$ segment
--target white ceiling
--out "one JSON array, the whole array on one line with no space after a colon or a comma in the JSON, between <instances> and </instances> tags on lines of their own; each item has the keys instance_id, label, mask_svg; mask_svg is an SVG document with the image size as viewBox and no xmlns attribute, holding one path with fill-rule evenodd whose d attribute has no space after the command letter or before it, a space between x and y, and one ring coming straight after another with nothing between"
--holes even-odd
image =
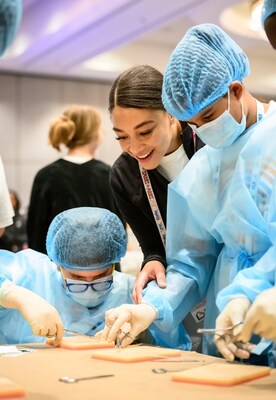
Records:
<instances>
[{"instance_id":1,"label":"white ceiling","mask_svg":"<svg viewBox=\"0 0 276 400\"><path fill-rule=\"evenodd\" d=\"M163 72L170 53L189 27L198 24L208 22L217 24L227 31L240 45L249 57L251 64L251 75L247 80L247 86L256 93L276 96L276 53L267 41L261 38L246 38L229 31L221 24L221 14L226 8L241 3L241 1L221 0L23 0L23 17L19 31L13 44L0 62L0 71L28 74L47 75L86 79L112 80L123 70L136 64L150 64ZM246 25L246 20L236 18L232 24L229 14L224 14L224 18L230 27L235 25L240 29ZM242 7L248 11L250 1L243 1Z\"/></svg>"}]
</instances>

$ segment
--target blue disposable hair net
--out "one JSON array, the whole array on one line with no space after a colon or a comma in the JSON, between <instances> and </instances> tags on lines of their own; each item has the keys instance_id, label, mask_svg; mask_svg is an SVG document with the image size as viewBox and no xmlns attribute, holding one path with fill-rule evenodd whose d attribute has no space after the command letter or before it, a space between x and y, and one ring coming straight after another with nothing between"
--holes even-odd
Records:
<instances>
[{"instance_id":1,"label":"blue disposable hair net","mask_svg":"<svg viewBox=\"0 0 276 400\"><path fill-rule=\"evenodd\" d=\"M179 120L186 121L219 100L227 93L229 85L234 81L242 81L244 77L248 75L250 71L249 63L247 57L239 46L221 29L217 26L212 24L202 24L189 29L176 47L171 55L164 74L162 96L162 100L165 107L168 112Z\"/></svg>"},{"instance_id":2,"label":"blue disposable hair net","mask_svg":"<svg viewBox=\"0 0 276 400\"><path fill-rule=\"evenodd\" d=\"M6 49L12 42L20 24L22 13L22 0L0 0L0 56L2 56Z\"/></svg>"},{"instance_id":3,"label":"blue disposable hair net","mask_svg":"<svg viewBox=\"0 0 276 400\"><path fill-rule=\"evenodd\" d=\"M261 18L262 24L264 27L264 24L267 18L274 13L276 13L276 0L264 0L262 9L262 13Z\"/></svg>"},{"instance_id":4,"label":"blue disposable hair net","mask_svg":"<svg viewBox=\"0 0 276 400\"><path fill-rule=\"evenodd\" d=\"M119 217L108 210L102 208L90 207L80 207L67 210L59 214L54 218L49 227L46 239L46 247L48 255L54 263L68 269L93 271L108 268L111 264L119 262L126 252L127 241L125 229Z\"/></svg>"}]
</instances>

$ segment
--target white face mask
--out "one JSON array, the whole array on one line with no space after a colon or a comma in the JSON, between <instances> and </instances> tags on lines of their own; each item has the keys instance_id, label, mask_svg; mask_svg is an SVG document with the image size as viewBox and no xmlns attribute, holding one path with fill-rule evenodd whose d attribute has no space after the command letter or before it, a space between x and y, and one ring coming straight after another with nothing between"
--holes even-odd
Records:
<instances>
[{"instance_id":1,"label":"white face mask","mask_svg":"<svg viewBox=\"0 0 276 400\"><path fill-rule=\"evenodd\" d=\"M216 149L228 147L233 144L236 139L245 131L246 127L246 117L244 113L243 106L243 102L241 103L242 115L242 119L240 123L235 120L230 113L230 94L228 88L228 109L216 119L200 127L196 127L191 124L192 128L200 139L206 144Z\"/></svg>"},{"instance_id":2,"label":"white face mask","mask_svg":"<svg viewBox=\"0 0 276 400\"><path fill-rule=\"evenodd\" d=\"M77 280L66 278L66 283L70 286L71 292L66 285L66 294L72 298L73 300L82 305L89 308L97 307L104 302L107 295L112 289L114 284L113 283L113 274L105 277L89 282ZM81 289L81 285L91 285L83 292L76 292L77 289ZM92 289L92 284L95 289Z\"/></svg>"}]
</instances>

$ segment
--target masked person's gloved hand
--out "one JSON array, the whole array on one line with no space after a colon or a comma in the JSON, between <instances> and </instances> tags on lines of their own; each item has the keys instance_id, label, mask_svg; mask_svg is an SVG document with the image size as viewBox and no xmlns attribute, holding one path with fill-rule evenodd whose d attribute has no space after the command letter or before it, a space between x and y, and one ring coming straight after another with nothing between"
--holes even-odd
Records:
<instances>
[{"instance_id":1,"label":"masked person's gloved hand","mask_svg":"<svg viewBox=\"0 0 276 400\"><path fill-rule=\"evenodd\" d=\"M230 361L234 361L235 357L246 359L250 357L250 352L254 346L248 343L243 343L240 338L240 334L242 330L242 324L238 325L234 330L229 332L229 334L222 332L226 328L230 328L244 321L247 312L251 304L249 300L245 297L240 297L232 300L228 302L228 303L218 317L216 321L216 330L218 331L215 337L214 341L219 351L226 360Z\"/></svg>"},{"instance_id":2,"label":"masked person's gloved hand","mask_svg":"<svg viewBox=\"0 0 276 400\"><path fill-rule=\"evenodd\" d=\"M17 309L23 317L32 327L33 334L39 336L54 337L53 341L53 345L57 346L61 342L63 335L63 325L60 317L56 309L50 304L32 291L16 285L7 280L2 283L0 290L0 305L5 308Z\"/></svg>"},{"instance_id":3,"label":"masked person's gloved hand","mask_svg":"<svg viewBox=\"0 0 276 400\"><path fill-rule=\"evenodd\" d=\"M240 337L242 341L246 342L250 340L252 334L257 334L267 339L272 339L270 340L276 341L276 287L265 290L259 295L258 295L248 311L245 318L243 328Z\"/></svg>"},{"instance_id":4,"label":"masked person's gloved hand","mask_svg":"<svg viewBox=\"0 0 276 400\"><path fill-rule=\"evenodd\" d=\"M120 340L120 346L123 348L132 343L140 333L147 329L150 324L155 320L157 313L153 307L148 304L143 303L134 305L124 304L118 307L108 310L105 317L105 326L101 334L101 340L116 341L118 337Z\"/></svg>"}]
</instances>

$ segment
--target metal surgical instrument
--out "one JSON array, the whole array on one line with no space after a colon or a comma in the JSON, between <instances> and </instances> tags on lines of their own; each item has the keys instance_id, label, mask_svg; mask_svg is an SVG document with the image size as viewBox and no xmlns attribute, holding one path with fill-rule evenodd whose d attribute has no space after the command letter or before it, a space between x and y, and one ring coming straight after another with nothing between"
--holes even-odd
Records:
<instances>
[{"instance_id":1,"label":"metal surgical instrument","mask_svg":"<svg viewBox=\"0 0 276 400\"><path fill-rule=\"evenodd\" d=\"M61 382L68 383L76 383L83 380L88 380L93 379L104 378L111 377L115 376L112 374L108 374L110 375L98 375L87 377L79 378L67 377L67 376L59 378L60 383Z\"/></svg>"},{"instance_id":2,"label":"metal surgical instrument","mask_svg":"<svg viewBox=\"0 0 276 400\"><path fill-rule=\"evenodd\" d=\"M71 335L78 336L82 336L87 338L91 338L89 339L94 340L99 341L100 339L100 338L93 336L78 332L66 329L64 329L64 332L69 334Z\"/></svg>"},{"instance_id":3,"label":"metal surgical instrument","mask_svg":"<svg viewBox=\"0 0 276 400\"><path fill-rule=\"evenodd\" d=\"M198 333L207 334L212 334L223 335L228 334L233 335L233 332L235 328L244 323L242 322L240 322L230 327L218 329L215 328L211 329L198 329L197 331Z\"/></svg>"}]
</instances>

